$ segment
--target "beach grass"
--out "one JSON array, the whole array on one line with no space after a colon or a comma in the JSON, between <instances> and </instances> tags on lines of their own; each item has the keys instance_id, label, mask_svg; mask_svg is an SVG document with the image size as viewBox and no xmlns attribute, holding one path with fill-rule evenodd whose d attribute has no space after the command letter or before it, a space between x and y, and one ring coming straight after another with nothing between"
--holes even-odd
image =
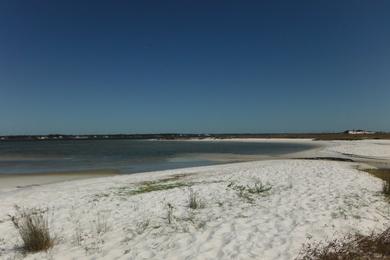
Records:
<instances>
[{"instance_id":1,"label":"beach grass","mask_svg":"<svg viewBox=\"0 0 390 260\"><path fill-rule=\"evenodd\" d=\"M192 209L198 209L203 208L205 207L204 203L199 197L199 195L190 188L189 191L189 198L188 207Z\"/></svg>"},{"instance_id":2,"label":"beach grass","mask_svg":"<svg viewBox=\"0 0 390 260\"><path fill-rule=\"evenodd\" d=\"M54 244L54 239L50 232L48 221L48 217L47 210L45 210L34 208L28 209L15 206L16 214L11 216L10 217L12 222L14 226L17 230L23 242L21 249L25 252L31 252L46 251L51 248Z\"/></svg>"},{"instance_id":3,"label":"beach grass","mask_svg":"<svg viewBox=\"0 0 390 260\"><path fill-rule=\"evenodd\" d=\"M173 220L173 217L174 207L171 203L167 203L167 218L168 224L172 224Z\"/></svg>"}]
</instances>

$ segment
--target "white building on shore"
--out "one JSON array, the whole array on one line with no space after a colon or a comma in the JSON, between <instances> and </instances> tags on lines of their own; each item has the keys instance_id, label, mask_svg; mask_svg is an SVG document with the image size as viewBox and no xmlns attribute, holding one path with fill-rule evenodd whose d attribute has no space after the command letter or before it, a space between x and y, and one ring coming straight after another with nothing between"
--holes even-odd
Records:
<instances>
[{"instance_id":1,"label":"white building on shore","mask_svg":"<svg viewBox=\"0 0 390 260\"><path fill-rule=\"evenodd\" d=\"M350 134L358 135L359 134L373 134L377 133L373 131L359 130L349 130L345 131L345 133Z\"/></svg>"}]
</instances>

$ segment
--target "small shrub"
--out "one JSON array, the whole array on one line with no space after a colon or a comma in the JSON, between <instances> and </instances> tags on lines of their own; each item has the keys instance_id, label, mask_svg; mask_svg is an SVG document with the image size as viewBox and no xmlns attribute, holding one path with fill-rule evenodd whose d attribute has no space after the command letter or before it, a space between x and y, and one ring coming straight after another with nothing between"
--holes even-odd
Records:
<instances>
[{"instance_id":1,"label":"small shrub","mask_svg":"<svg viewBox=\"0 0 390 260\"><path fill-rule=\"evenodd\" d=\"M250 185L245 185L247 186L237 184L230 182L227 187L236 190L239 197L244 199L251 203L254 201L252 195L263 195L267 192L272 189L272 186L268 184L264 184L260 181L256 181L252 186Z\"/></svg>"},{"instance_id":2,"label":"small shrub","mask_svg":"<svg viewBox=\"0 0 390 260\"><path fill-rule=\"evenodd\" d=\"M252 194L258 194L263 193L268 191L272 189L271 185L267 184L264 184L260 181L256 181L252 187L248 186L247 189L248 192Z\"/></svg>"},{"instance_id":3,"label":"small shrub","mask_svg":"<svg viewBox=\"0 0 390 260\"><path fill-rule=\"evenodd\" d=\"M16 206L16 215L10 217L12 222L14 226L17 230L23 242L23 246L22 247L24 251L29 252L47 251L49 249L54 245L54 238L51 236L48 223L47 210L43 210L34 208L30 209L26 209L20 208Z\"/></svg>"}]
</instances>

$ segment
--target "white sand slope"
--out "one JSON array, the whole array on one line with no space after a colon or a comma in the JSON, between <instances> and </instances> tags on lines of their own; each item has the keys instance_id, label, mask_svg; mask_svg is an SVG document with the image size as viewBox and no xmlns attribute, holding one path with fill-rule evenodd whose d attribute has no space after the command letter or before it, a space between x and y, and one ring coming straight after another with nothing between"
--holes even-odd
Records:
<instances>
[{"instance_id":1,"label":"white sand slope","mask_svg":"<svg viewBox=\"0 0 390 260\"><path fill-rule=\"evenodd\" d=\"M28 207L47 207L50 211L50 224L53 232L57 237L57 243L50 252L25 255L26 259L229 259L294 259L303 243L342 236L349 231L367 232L384 229L389 223L390 207L381 194L381 181L364 172L357 170L353 163L311 160L270 160L264 161L182 169L140 174L92 179L33 187L16 191L0 193L0 259L12 259L22 257L15 249L21 242L7 215L13 213L15 204ZM196 210L188 208L189 186L198 196L204 206ZM250 193L249 189L261 182L272 189L259 193ZM134 194L150 187L163 190ZM168 222L168 203L172 205L171 225ZM246 187L245 191L239 192L240 187ZM363 146L370 142L358 142ZM337 150L343 145L339 141ZM150 181L146 186L144 181Z\"/></svg>"},{"instance_id":2,"label":"white sand slope","mask_svg":"<svg viewBox=\"0 0 390 260\"><path fill-rule=\"evenodd\" d=\"M363 140L359 141L339 142L334 142L334 144L329 150L345 154L371 158L384 159L390 159L390 140Z\"/></svg>"}]
</instances>

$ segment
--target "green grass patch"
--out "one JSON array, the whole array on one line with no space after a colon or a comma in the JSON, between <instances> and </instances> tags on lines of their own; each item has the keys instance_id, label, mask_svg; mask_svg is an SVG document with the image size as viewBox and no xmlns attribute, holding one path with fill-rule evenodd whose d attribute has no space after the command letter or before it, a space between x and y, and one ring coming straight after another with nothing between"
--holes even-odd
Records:
<instances>
[{"instance_id":1,"label":"green grass patch","mask_svg":"<svg viewBox=\"0 0 390 260\"><path fill-rule=\"evenodd\" d=\"M140 185L134 187L130 187L122 186L124 187L115 188L114 194L121 196L130 196L139 194L152 192L172 189L182 187L188 187L192 185L192 183L177 181L180 177L170 177L172 178L168 178L155 181L147 181L140 183Z\"/></svg>"}]
</instances>

